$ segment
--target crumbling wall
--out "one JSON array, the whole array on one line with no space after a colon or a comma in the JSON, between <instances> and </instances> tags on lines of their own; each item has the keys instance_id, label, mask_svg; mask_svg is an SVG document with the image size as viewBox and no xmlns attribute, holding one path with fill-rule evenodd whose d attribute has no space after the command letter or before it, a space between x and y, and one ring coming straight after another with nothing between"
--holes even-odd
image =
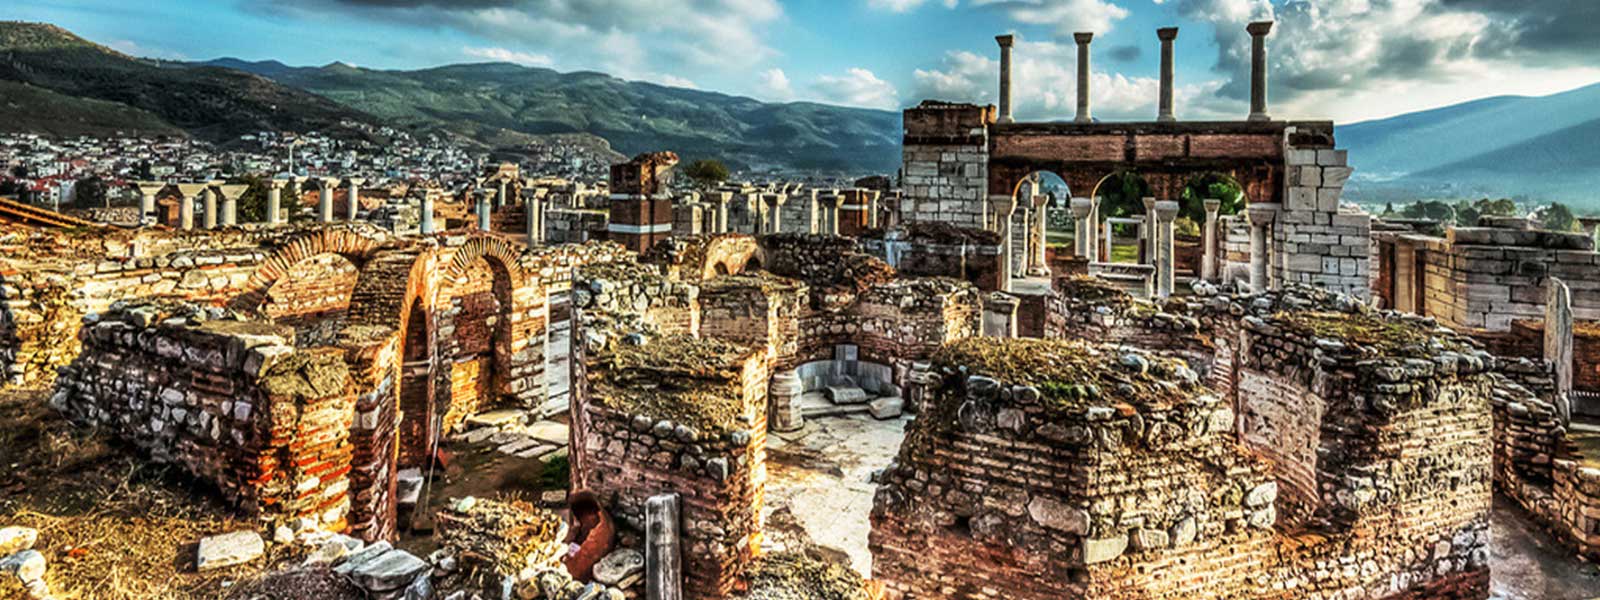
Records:
<instances>
[{"instance_id":1,"label":"crumbling wall","mask_svg":"<svg viewBox=\"0 0 1600 600\"><path fill-rule=\"evenodd\" d=\"M1600 254L1594 251L1594 239L1580 234L1498 228L1451 228L1446 239L1407 236L1399 242L1416 246L1414 263L1399 265L1400 274L1422 271L1419 313L1435 317L1454 329L1507 331L1515 319L1543 319L1547 299L1546 284L1548 278L1559 278L1570 287L1574 316L1580 320L1600 320Z\"/></svg>"},{"instance_id":2,"label":"crumbling wall","mask_svg":"<svg viewBox=\"0 0 1600 600\"><path fill-rule=\"evenodd\" d=\"M337 349L297 350L289 343L289 330L263 322L239 320L221 311L141 305L108 312L82 330L84 350L63 373L50 404L78 423L104 428L140 447L158 461L174 463L199 479L213 483L231 501L270 525L306 520L324 529L343 530L350 505L348 494L351 447L348 437L356 403L343 357Z\"/></svg>"},{"instance_id":3,"label":"crumbling wall","mask_svg":"<svg viewBox=\"0 0 1600 600\"><path fill-rule=\"evenodd\" d=\"M1548 362L1524 359L1503 360L1493 390L1494 483L1496 488L1519 505L1558 540L1583 556L1600 560L1600 520L1590 515L1600 514L1600 470L1579 460L1556 407L1547 400L1553 387Z\"/></svg>"},{"instance_id":4,"label":"crumbling wall","mask_svg":"<svg viewBox=\"0 0 1600 600\"><path fill-rule=\"evenodd\" d=\"M942 223L911 223L901 228L866 232L862 237L862 246L867 253L881 258L900 272L907 275L956 278L968 281L985 291L1002 290L1002 263L1004 249L998 233L973 227L960 227Z\"/></svg>"},{"instance_id":5,"label":"crumbling wall","mask_svg":"<svg viewBox=\"0 0 1600 600\"><path fill-rule=\"evenodd\" d=\"M644 531L646 500L659 494L678 494L681 499L684 589L688 598L723 598L738 585L760 547L762 496L767 474L765 462L768 367L763 353L725 342L670 334L651 339L640 345L622 342L595 343L574 360L583 364L584 384L576 388L572 412L574 438L572 447L574 488L593 491L618 520L637 531Z\"/></svg>"},{"instance_id":6,"label":"crumbling wall","mask_svg":"<svg viewBox=\"0 0 1600 600\"><path fill-rule=\"evenodd\" d=\"M899 222L904 223L947 223L963 227L979 228L983 226L987 203L989 142L987 126L996 120L996 107L926 101L922 105L904 110L903 118L905 130L902 177L903 198L900 203Z\"/></svg>"}]
</instances>

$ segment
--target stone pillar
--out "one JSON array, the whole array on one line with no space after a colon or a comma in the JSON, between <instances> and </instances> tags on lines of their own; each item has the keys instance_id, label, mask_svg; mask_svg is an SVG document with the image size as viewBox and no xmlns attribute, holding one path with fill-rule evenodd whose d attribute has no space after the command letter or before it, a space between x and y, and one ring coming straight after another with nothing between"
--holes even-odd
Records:
<instances>
[{"instance_id":1,"label":"stone pillar","mask_svg":"<svg viewBox=\"0 0 1600 600\"><path fill-rule=\"evenodd\" d=\"M1083 123L1092 122L1090 107L1090 44L1093 38L1093 33L1087 32L1080 32L1072 34L1077 45L1077 112L1074 122Z\"/></svg>"},{"instance_id":2,"label":"stone pillar","mask_svg":"<svg viewBox=\"0 0 1600 600\"><path fill-rule=\"evenodd\" d=\"M479 190L474 192L476 200L476 213L478 229L485 232L491 231L491 222L490 218L491 212L490 198L491 192L484 190Z\"/></svg>"},{"instance_id":3,"label":"stone pillar","mask_svg":"<svg viewBox=\"0 0 1600 600\"><path fill-rule=\"evenodd\" d=\"M715 229L715 233L728 233L729 229L729 204L731 199L729 194L724 193L718 193L715 200L716 204Z\"/></svg>"},{"instance_id":4,"label":"stone pillar","mask_svg":"<svg viewBox=\"0 0 1600 600\"><path fill-rule=\"evenodd\" d=\"M999 93L999 111L998 122L1003 123L1014 123L1013 112L1013 104L1011 83L1012 67L1012 49L1014 41L1014 36L1009 34L996 37L1000 50Z\"/></svg>"},{"instance_id":5,"label":"stone pillar","mask_svg":"<svg viewBox=\"0 0 1600 600\"><path fill-rule=\"evenodd\" d=\"M1574 320L1570 290L1562 280L1553 277L1548 279L1543 345L1545 359L1551 363L1554 369L1556 405L1564 424L1570 425L1572 413L1571 396L1574 378L1573 365L1574 342L1573 338Z\"/></svg>"},{"instance_id":6,"label":"stone pillar","mask_svg":"<svg viewBox=\"0 0 1600 600\"><path fill-rule=\"evenodd\" d=\"M264 222L268 225L279 225L282 221L281 214L282 192L287 182L279 179L273 179L268 182L269 189L268 189L266 213Z\"/></svg>"},{"instance_id":7,"label":"stone pillar","mask_svg":"<svg viewBox=\"0 0 1600 600\"><path fill-rule=\"evenodd\" d=\"M434 192L424 192L421 199L420 210L420 217L419 230L422 235L430 235L434 233Z\"/></svg>"},{"instance_id":8,"label":"stone pillar","mask_svg":"<svg viewBox=\"0 0 1600 600\"><path fill-rule=\"evenodd\" d=\"M1032 226L1034 233L1031 237L1035 240L1030 258L1030 276L1050 276L1050 271L1048 266L1047 247L1049 196L1045 195L1036 195L1034 199L1033 212L1034 221Z\"/></svg>"},{"instance_id":9,"label":"stone pillar","mask_svg":"<svg viewBox=\"0 0 1600 600\"><path fill-rule=\"evenodd\" d=\"M988 337L1006 339L1018 337L1017 324L1017 312L1020 305L1020 299L1013 295L1001 292L995 292L985 295L982 322L983 336Z\"/></svg>"},{"instance_id":10,"label":"stone pillar","mask_svg":"<svg viewBox=\"0 0 1600 600\"><path fill-rule=\"evenodd\" d=\"M1272 226L1277 217L1280 208L1279 204L1252 204L1247 207L1251 227L1250 238L1250 281L1251 291L1257 293L1267 291L1269 283L1269 264L1270 260L1268 242Z\"/></svg>"},{"instance_id":11,"label":"stone pillar","mask_svg":"<svg viewBox=\"0 0 1600 600\"><path fill-rule=\"evenodd\" d=\"M1155 217L1156 198L1151 197L1142 198L1142 202L1146 210L1143 216L1144 224L1141 228L1145 263L1154 265L1157 254L1157 221Z\"/></svg>"},{"instance_id":12,"label":"stone pillar","mask_svg":"<svg viewBox=\"0 0 1600 600\"><path fill-rule=\"evenodd\" d=\"M1178 34L1178 28L1174 27L1157 29L1158 38L1161 42L1160 67L1159 112L1157 120L1161 122L1172 122L1176 121L1173 109L1174 93L1174 70L1173 43Z\"/></svg>"},{"instance_id":13,"label":"stone pillar","mask_svg":"<svg viewBox=\"0 0 1600 600\"><path fill-rule=\"evenodd\" d=\"M1089 197L1090 209L1088 234L1090 237L1089 247L1088 249L1090 253L1089 258L1091 262L1098 262L1100 258L1099 248L1101 244L1102 234L1103 233L1099 225L1101 221L1100 216L1100 202L1097 198ZM1105 243L1109 246L1109 238L1107 238ZM1109 253L1106 260L1109 260Z\"/></svg>"},{"instance_id":14,"label":"stone pillar","mask_svg":"<svg viewBox=\"0 0 1600 600\"><path fill-rule=\"evenodd\" d=\"M1016 205L1015 197L1010 195L990 195L989 201L995 211L996 221L1001 242L1001 254L999 262L998 285L998 291L1007 292L1011 291L1012 237L1012 218Z\"/></svg>"},{"instance_id":15,"label":"stone pillar","mask_svg":"<svg viewBox=\"0 0 1600 600\"><path fill-rule=\"evenodd\" d=\"M1274 25L1271 21L1249 23L1247 30L1252 38L1251 75L1251 110L1248 121L1270 121L1267 111L1267 52L1265 39Z\"/></svg>"},{"instance_id":16,"label":"stone pillar","mask_svg":"<svg viewBox=\"0 0 1600 600\"><path fill-rule=\"evenodd\" d=\"M1155 206L1157 250L1156 255L1156 296L1165 299L1173 294L1175 285L1174 223L1180 207L1176 201L1158 201Z\"/></svg>"},{"instance_id":17,"label":"stone pillar","mask_svg":"<svg viewBox=\"0 0 1600 600\"><path fill-rule=\"evenodd\" d=\"M799 403L799 399L803 392L803 385L796 371L791 370L775 374L772 379L769 392L770 402L770 425L773 431L786 432L797 431L803 428L805 422Z\"/></svg>"},{"instance_id":18,"label":"stone pillar","mask_svg":"<svg viewBox=\"0 0 1600 600\"><path fill-rule=\"evenodd\" d=\"M347 220L352 221L356 221L358 217L358 212L360 208L359 197L359 188L364 183L364 179L354 178L348 178L349 188L347 199L348 201Z\"/></svg>"},{"instance_id":19,"label":"stone pillar","mask_svg":"<svg viewBox=\"0 0 1600 600\"><path fill-rule=\"evenodd\" d=\"M217 194L212 188L208 187L201 191L201 196L203 208L203 228L208 230L217 228L219 220Z\"/></svg>"},{"instance_id":20,"label":"stone pillar","mask_svg":"<svg viewBox=\"0 0 1600 600\"><path fill-rule=\"evenodd\" d=\"M225 185L219 187L218 191L222 197L221 218L220 225L225 227L238 225L237 214L238 200L248 190L248 186L242 185Z\"/></svg>"},{"instance_id":21,"label":"stone pillar","mask_svg":"<svg viewBox=\"0 0 1600 600\"><path fill-rule=\"evenodd\" d=\"M337 179L326 177L318 179L320 187L319 195L318 216L319 223L332 223L334 216L333 198L334 192L334 188L337 184Z\"/></svg>"},{"instance_id":22,"label":"stone pillar","mask_svg":"<svg viewBox=\"0 0 1600 600\"><path fill-rule=\"evenodd\" d=\"M770 211L770 233L776 234L782 232L781 225L781 215L782 207L786 200L786 196L780 194L771 196Z\"/></svg>"},{"instance_id":23,"label":"stone pillar","mask_svg":"<svg viewBox=\"0 0 1600 600\"><path fill-rule=\"evenodd\" d=\"M1069 207L1074 219L1075 255L1088 258L1092 262L1096 262L1096 249L1092 232L1096 225L1090 219L1093 202L1092 198L1072 198Z\"/></svg>"},{"instance_id":24,"label":"stone pillar","mask_svg":"<svg viewBox=\"0 0 1600 600\"><path fill-rule=\"evenodd\" d=\"M154 182L142 181L131 184L135 191L140 197L139 225L144 226L153 225L156 221L156 206L155 197L166 185L161 182Z\"/></svg>"},{"instance_id":25,"label":"stone pillar","mask_svg":"<svg viewBox=\"0 0 1600 600\"><path fill-rule=\"evenodd\" d=\"M683 600L680 537L680 500L677 494L665 494L648 498L645 507L646 524L645 575L645 600Z\"/></svg>"},{"instance_id":26,"label":"stone pillar","mask_svg":"<svg viewBox=\"0 0 1600 600\"><path fill-rule=\"evenodd\" d=\"M1201 271L1201 279L1210 282L1215 282L1217 278L1218 248L1218 213L1222 202L1218 199L1207 199L1203 201L1206 214L1203 230L1203 259Z\"/></svg>"},{"instance_id":27,"label":"stone pillar","mask_svg":"<svg viewBox=\"0 0 1600 600\"><path fill-rule=\"evenodd\" d=\"M539 198L532 194L523 194L522 203L523 218L523 224L526 228L526 234L528 234L528 245L541 242L542 232L539 222Z\"/></svg>"},{"instance_id":28,"label":"stone pillar","mask_svg":"<svg viewBox=\"0 0 1600 600\"><path fill-rule=\"evenodd\" d=\"M507 190L508 186L507 179L499 179L493 203L493 209L498 210L508 204L507 199Z\"/></svg>"},{"instance_id":29,"label":"stone pillar","mask_svg":"<svg viewBox=\"0 0 1600 600\"><path fill-rule=\"evenodd\" d=\"M179 229L189 230L194 228L195 211L194 206L199 199L201 193L212 185L208 183L184 183L175 185L180 192L179 209Z\"/></svg>"}]
</instances>

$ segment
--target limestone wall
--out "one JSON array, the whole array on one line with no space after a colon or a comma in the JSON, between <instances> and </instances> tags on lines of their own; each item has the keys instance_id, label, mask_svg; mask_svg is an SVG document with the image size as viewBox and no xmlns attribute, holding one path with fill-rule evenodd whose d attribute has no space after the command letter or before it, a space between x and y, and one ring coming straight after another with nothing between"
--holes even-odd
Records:
<instances>
[{"instance_id":1,"label":"limestone wall","mask_svg":"<svg viewBox=\"0 0 1600 600\"><path fill-rule=\"evenodd\" d=\"M1344 151L1322 146L1291 147L1286 150L1287 187L1282 208L1273 229L1274 253L1280 257L1275 263L1280 286L1301 285L1324 288L1364 298L1370 297L1371 216L1357 209L1341 207L1342 188L1352 173Z\"/></svg>"},{"instance_id":2,"label":"limestone wall","mask_svg":"<svg viewBox=\"0 0 1600 600\"><path fill-rule=\"evenodd\" d=\"M1575 459L1576 454L1554 405L1547 401L1549 391L1540 389L1550 374L1548 363L1524 360L1509 360L1501 369L1504 377L1497 378L1493 394L1495 487L1519 505L1566 546L1591 559L1600 559L1600 520L1593 516L1600 513L1600 469Z\"/></svg>"},{"instance_id":3,"label":"limestone wall","mask_svg":"<svg viewBox=\"0 0 1600 600\"><path fill-rule=\"evenodd\" d=\"M988 145L986 125L994 120L994 108L963 104L944 104L930 101L904 112L905 133L901 187L904 194L899 204L898 223L946 223L962 227L982 228L985 222L988 182Z\"/></svg>"},{"instance_id":4,"label":"limestone wall","mask_svg":"<svg viewBox=\"0 0 1600 600\"><path fill-rule=\"evenodd\" d=\"M1419 236L1396 237L1396 308L1435 317L1452 328L1470 330L1507 331L1516 319L1542 319L1545 310L1547 277L1559 278L1570 287L1575 318L1582 320L1600 320L1600 254L1595 253L1592 239L1576 234L1484 228L1453 228L1448 239ZM1413 280L1420 281L1420 287L1408 285Z\"/></svg>"}]
</instances>

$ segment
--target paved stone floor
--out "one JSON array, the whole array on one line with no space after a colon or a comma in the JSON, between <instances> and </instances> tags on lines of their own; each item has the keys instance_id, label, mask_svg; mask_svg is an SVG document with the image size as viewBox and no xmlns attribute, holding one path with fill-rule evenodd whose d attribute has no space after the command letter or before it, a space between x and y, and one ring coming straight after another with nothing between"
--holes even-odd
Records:
<instances>
[{"instance_id":1,"label":"paved stone floor","mask_svg":"<svg viewBox=\"0 0 1600 600\"><path fill-rule=\"evenodd\" d=\"M810 419L800 432L769 435L769 479L765 507L769 551L809 545L847 561L856 571L870 577L871 557L867 549L868 520L875 485L871 480L873 472L887 466L897 454L909 417L881 421L861 414ZM1554 543L1508 501L1497 497L1492 522L1493 600L1587 600L1600 598L1600 567L1575 558Z\"/></svg>"}]
</instances>

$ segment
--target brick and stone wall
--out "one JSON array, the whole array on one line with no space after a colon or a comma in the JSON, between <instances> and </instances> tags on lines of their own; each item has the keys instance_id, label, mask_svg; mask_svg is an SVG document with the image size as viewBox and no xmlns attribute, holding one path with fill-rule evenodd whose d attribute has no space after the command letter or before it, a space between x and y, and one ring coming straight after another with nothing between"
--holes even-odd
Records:
<instances>
[{"instance_id":1,"label":"brick and stone wall","mask_svg":"<svg viewBox=\"0 0 1600 600\"><path fill-rule=\"evenodd\" d=\"M901 228L868 232L860 239L864 251L883 260L900 272L908 275L932 277L947 277L969 281L985 292L1004 289L1004 282L1000 279L1007 271L1001 267L1004 251L999 234L981 229L933 223L913 223Z\"/></svg>"},{"instance_id":2,"label":"brick and stone wall","mask_svg":"<svg viewBox=\"0 0 1600 600\"><path fill-rule=\"evenodd\" d=\"M1600 520L1592 516L1600 513L1600 469L1579 458L1555 406L1548 401L1553 385L1550 364L1541 360L1509 359L1502 361L1493 391L1494 482L1497 489L1519 505L1560 542L1585 557L1600 560Z\"/></svg>"},{"instance_id":3,"label":"brick and stone wall","mask_svg":"<svg viewBox=\"0 0 1600 600\"><path fill-rule=\"evenodd\" d=\"M1507 331L1517 319L1542 319L1545 310L1547 278L1559 278L1570 287L1574 316L1581 320L1600 320L1600 254L1594 251L1594 239L1578 234L1502 228L1452 228L1446 238L1409 235L1394 236L1395 272L1391 279L1394 286L1395 308L1437 318L1443 324L1459 330Z\"/></svg>"},{"instance_id":4,"label":"brick and stone wall","mask_svg":"<svg viewBox=\"0 0 1600 600\"><path fill-rule=\"evenodd\" d=\"M983 228L988 210L988 144L987 125L994 122L996 115L995 107L927 101L904 112L904 152L902 186L904 194L899 205L898 223L945 223L962 227Z\"/></svg>"},{"instance_id":5,"label":"brick and stone wall","mask_svg":"<svg viewBox=\"0 0 1600 600\"><path fill-rule=\"evenodd\" d=\"M584 382L573 403L573 486L595 493L618 520L635 531L644 531L644 505L651 496L676 493L681 498L684 589L688 598L723 598L737 587L759 551L762 535L762 498L766 477L766 392L769 372L764 353L726 342L666 334L641 345L612 341L583 348Z\"/></svg>"},{"instance_id":6,"label":"brick and stone wall","mask_svg":"<svg viewBox=\"0 0 1600 600\"><path fill-rule=\"evenodd\" d=\"M1287 185L1281 211L1273 228L1274 253L1282 258L1274 263L1280 286L1299 285L1323 288L1365 298L1370 296L1371 216L1355 208L1341 206L1342 188L1353 172L1347 164L1346 151L1334 149L1331 145L1289 145L1285 154Z\"/></svg>"},{"instance_id":7,"label":"brick and stone wall","mask_svg":"<svg viewBox=\"0 0 1600 600\"><path fill-rule=\"evenodd\" d=\"M77 423L103 428L134 443L157 461L173 463L196 478L216 485L224 497L269 525L291 523L343 530L350 510L351 429L357 403L343 355L336 349L297 350L291 343L292 330L265 322L241 320L220 310L183 306L136 305L104 313L82 330L83 352L64 370L50 403Z\"/></svg>"}]
</instances>

